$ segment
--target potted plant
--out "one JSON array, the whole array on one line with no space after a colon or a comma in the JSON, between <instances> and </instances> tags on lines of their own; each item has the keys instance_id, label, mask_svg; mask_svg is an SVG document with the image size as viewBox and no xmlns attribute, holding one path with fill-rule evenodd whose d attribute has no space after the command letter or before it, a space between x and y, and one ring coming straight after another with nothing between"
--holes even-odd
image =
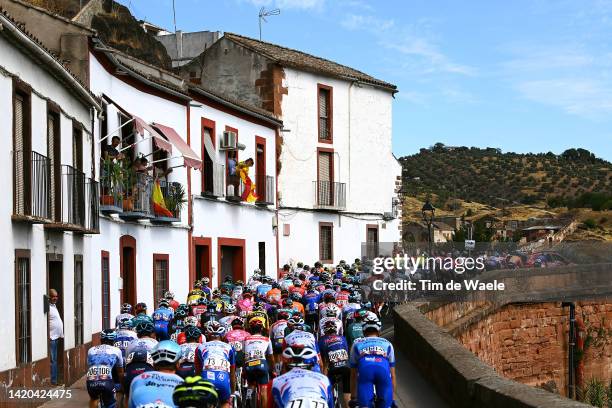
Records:
<instances>
[{"instance_id":1,"label":"potted plant","mask_svg":"<svg viewBox=\"0 0 612 408\"><path fill-rule=\"evenodd\" d=\"M182 184L175 182L172 183L168 183L168 192L166 197L164 198L167 209L174 214L175 218L180 218L180 212L186 202L184 186Z\"/></svg>"},{"instance_id":2,"label":"potted plant","mask_svg":"<svg viewBox=\"0 0 612 408\"><path fill-rule=\"evenodd\" d=\"M101 179L101 183L103 188L103 193L101 197L101 204L109 206L121 206L121 201L123 197L123 193L125 184L124 179L124 171L121 162L109 157L103 160L103 167Z\"/></svg>"}]
</instances>

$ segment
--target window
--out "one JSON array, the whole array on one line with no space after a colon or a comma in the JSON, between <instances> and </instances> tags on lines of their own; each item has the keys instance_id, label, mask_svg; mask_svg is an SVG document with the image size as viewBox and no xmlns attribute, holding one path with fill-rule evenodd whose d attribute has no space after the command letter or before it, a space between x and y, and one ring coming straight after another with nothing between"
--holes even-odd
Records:
<instances>
[{"instance_id":1,"label":"window","mask_svg":"<svg viewBox=\"0 0 612 408\"><path fill-rule=\"evenodd\" d=\"M16 348L17 364L19 365L31 362L31 286L30 263L30 254L29 250L15 250L15 288L16 292L15 296L16 328L17 337Z\"/></svg>"},{"instance_id":2,"label":"window","mask_svg":"<svg viewBox=\"0 0 612 408\"><path fill-rule=\"evenodd\" d=\"M368 259L373 259L377 256L379 252L378 227L377 225L372 225L368 224L366 231L366 247L367 251L366 252Z\"/></svg>"},{"instance_id":3,"label":"window","mask_svg":"<svg viewBox=\"0 0 612 408\"><path fill-rule=\"evenodd\" d=\"M106 329L110 328L111 321L110 320L110 277L109 254L107 251L102 251L101 261L102 293L102 328Z\"/></svg>"},{"instance_id":4,"label":"window","mask_svg":"<svg viewBox=\"0 0 612 408\"><path fill-rule=\"evenodd\" d=\"M30 92L28 86L21 82L16 80L14 82L13 105L13 130L14 172L14 213L18 215L31 215L31 189L26 187L31 186L31 127L30 123L31 117L31 113Z\"/></svg>"},{"instance_id":5,"label":"window","mask_svg":"<svg viewBox=\"0 0 612 408\"><path fill-rule=\"evenodd\" d=\"M332 89L331 87L319 84L318 87L318 136L319 142L328 143L332 143L333 139L332 131L333 115L333 106Z\"/></svg>"},{"instance_id":6,"label":"window","mask_svg":"<svg viewBox=\"0 0 612 408\"><path fill-rule=\"evenodd\" d=\"M154 295L154 302L164 297L165 292L169 290L169 256L166 254L153 254L153 273Z\"/></svg>"},{"instance_id":7,"label":"window","mask_svg":"<svg viewBox=\"0 0 612 408\"><path fill-rule=\"evenodd\" d=\"M333 223L319 222L319 258L321 262L326 263L333 263Z\"/></svg>"},{"instance_id":8,"label":"window","mask_svg":"<svg viewBox=\"0 0 612 408\"><path fill-rule=\"evenodd\" d=\"M83 344L83 305L83 259L82 255L74 255L74 308L75 330L75 345L79 345Z\"/></svg>"},{"instance_id":9,"label":"window","mask_svg":"<svg viewBox=\"0 0 612 408\"><path fill-rule=\"evenodd\" d=\"M59 108L54 107L49 109L47 116L47 155L49 159L50 195L49 194L50 212L50 218L55 221L60 221L61 195L61 159L60 155L61 150L60 139L61 141Z\"/></svg>"},{"instance_id":10,"label":"window","mask_svg":"<svg viewBox=\"0 0 612 408\"><path fill-rule=\"evenodd\" d=\"M330 206L334 205L334 199L333 182L334 174L333 151L324 150L320 148L318 149L317 166L318 170L317 189L317 204L320 206Z\"/></svg>"}]
</instances>

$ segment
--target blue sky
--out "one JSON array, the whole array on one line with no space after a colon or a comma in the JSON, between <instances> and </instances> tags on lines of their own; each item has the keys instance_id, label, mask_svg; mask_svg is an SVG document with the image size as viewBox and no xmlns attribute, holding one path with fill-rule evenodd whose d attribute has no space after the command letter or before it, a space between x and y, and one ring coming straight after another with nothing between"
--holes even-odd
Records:
<instances>
[{"instance_id":1,"label":"blue sky","mask_svg":"<svg viewBox=\"0 0 612 408\"><path fill-rule=\"evenodd\" d=\"M186 31L213 30L234 32L253 37L258 37L258 12L260 7L281 8L281 15L270 17L263 27L263 40L298 49L345 64L397 85L400 91L394 103L394 153L399 156L415 153L439 141L449 145L489 146L517 152L560 152L570 147L583 147L608 160L612 160L612 0L515 0L511 1L351 0L176 0L177 28ZM138 18L172 29L172 0L122 0Z\"/></svg>"}]
</instances>

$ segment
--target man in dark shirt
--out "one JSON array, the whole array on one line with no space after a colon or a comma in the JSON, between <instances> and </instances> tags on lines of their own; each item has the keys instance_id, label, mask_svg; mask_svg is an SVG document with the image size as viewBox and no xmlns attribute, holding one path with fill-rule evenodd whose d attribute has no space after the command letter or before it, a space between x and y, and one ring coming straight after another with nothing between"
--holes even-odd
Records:
<instances>
[{"instance_id":1,"label":"man in dark shirt","mask_svg":"<svg viewBox=\"0 0 612 408\"><path fill-rule=\"evenodd\" d=\"M104 154L104 159L108 159L108 158L121 160L124 157L122 153L121 154L117 148L117 147L120 143L120 138L117 136L113 136L110 145L104 145L103 156Z\"/></svg>"}]
</instances>

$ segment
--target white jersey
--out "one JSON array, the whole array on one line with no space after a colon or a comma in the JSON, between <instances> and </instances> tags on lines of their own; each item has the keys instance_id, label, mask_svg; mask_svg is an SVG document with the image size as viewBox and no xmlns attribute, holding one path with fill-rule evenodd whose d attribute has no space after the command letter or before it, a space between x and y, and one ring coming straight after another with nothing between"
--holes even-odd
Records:
<instances>
[{"instance_id":1,"label":"white jersey","mask_svg":"<svg viewBox=\"0 0 612 408\"><path fill-rule=\"evenodd\" d=\"M325 323L332 321L336 326L336 333L341 336L343 336L343 325L342 321L338 318L334 317L325 317L320 320L319 324L320 330L320 334L321 336L325 335L324 330Z\"/></svg>"},{"instance_id":2,"label":"white jersey","mask_svg":"<svg viewBox=\"0 0 612 408\"><path fill-rule=\"evenodd\" d=\"M134 352L139 349L144 349L150 354L154 347L157 345L158 341L152 338L146 337L136 339L130 342L126 350L126 365L130 363L132 359Z\"/></svg>"},{"instance_id":3,"label":"white jersey","mask_svg":"<svg viewBox=\"0 0 612 408\"><path fill-rule=\"evenodd\" d=\"M185 343L180 345L181 351L181 357L179 360L179 365L187 363L194 363L195 357L195 352L198 347L201 343Z\"/></svg>"},{"instance_id":4,"label":"white jersey","mask_svg":"<svg viewBox=\"0 0 612 408\"><path fill-rule=\"evenodd\" d=\"M267 356L272 355L272 344L269 338L261 335L252 335L245 338L244 343L244 359L245 363L247 363L255 361L266 360Z\"/></svg>"},{"instance_id":5,"label":"white jersey","mask_svg":"<svg viewBox=\"0 0 612 408\"><path fill-rule=\"evenodd\" d=\"M300 330L294 330L284 338L285 347L299 346L306 347L310 347L318 352L318 345L314 335L308 332Z\"/></svg>"},{"instance_id":6,"label":"white jersey","mask_svg":"<svg viewBox=\"0 0 612 408\"><path fill-rule=\"evenodd\" d=\"M272 385L272 393L276 407L282 408L299 406L299 407L322 408L334 407L331 386L329 380L325 375L315 372L298 368L296 368L274 379Z\"/></svg>"}]
</instances>

